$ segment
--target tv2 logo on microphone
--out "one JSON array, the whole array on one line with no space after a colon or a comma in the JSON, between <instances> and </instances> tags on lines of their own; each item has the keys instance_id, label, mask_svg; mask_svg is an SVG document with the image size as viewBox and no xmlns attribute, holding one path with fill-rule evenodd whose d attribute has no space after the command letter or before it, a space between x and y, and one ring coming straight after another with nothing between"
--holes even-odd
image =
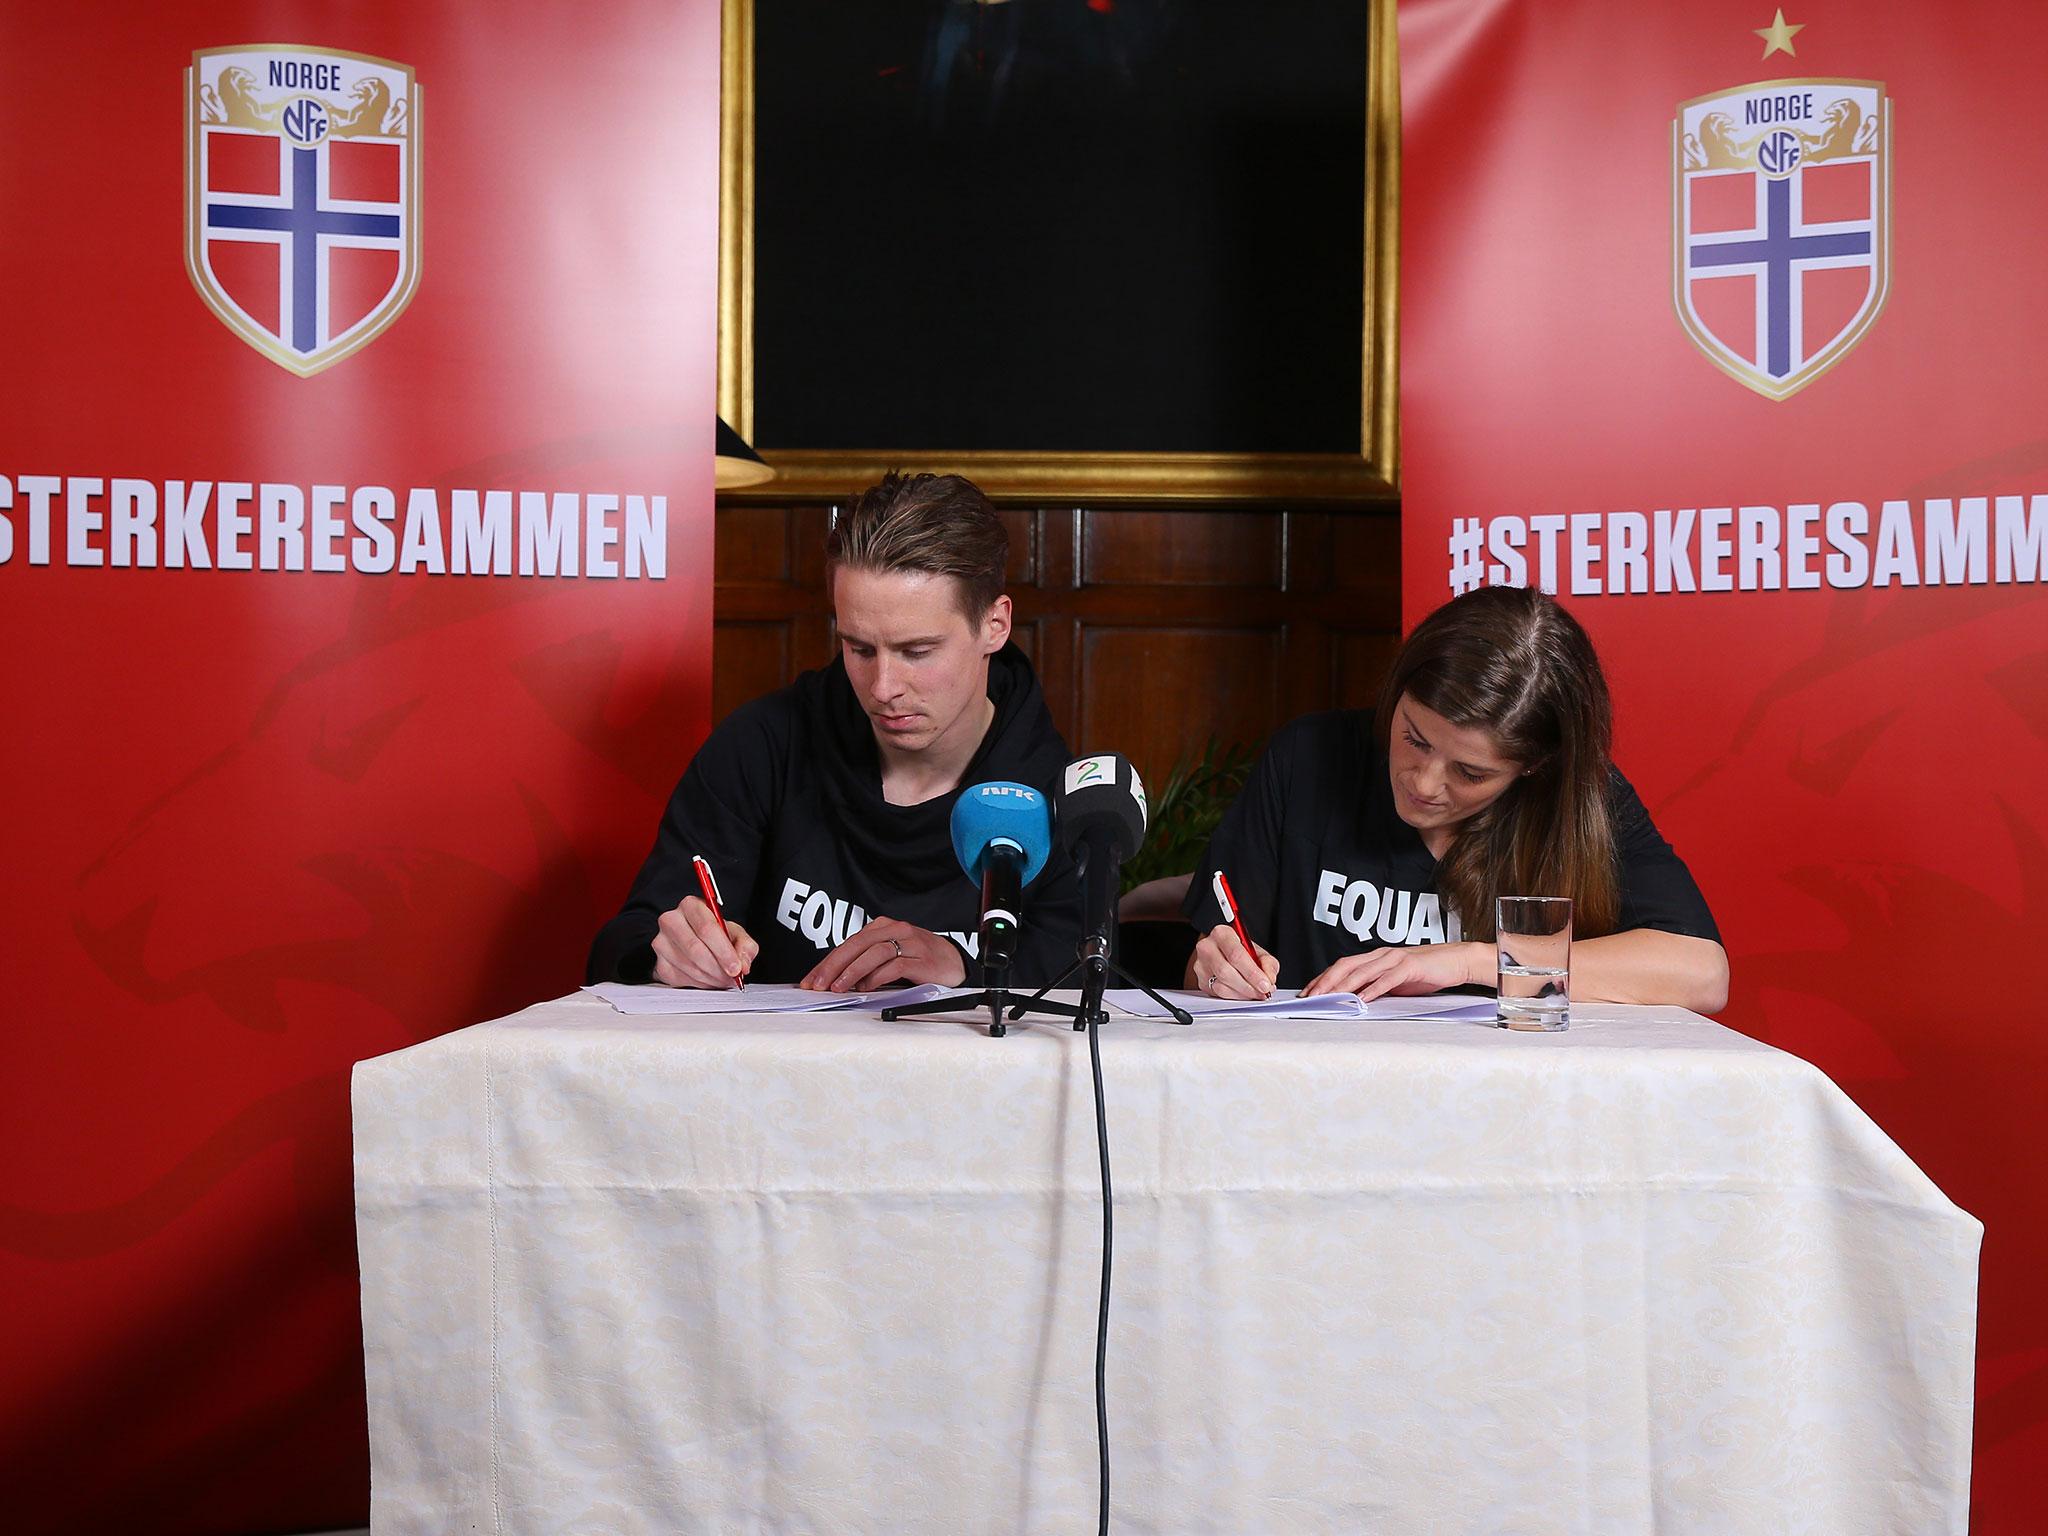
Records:
<instances>
[{"instance_id":1,"label":"tv2 logo on microphone","mask_svg":"<svg viewBox=\"0 0 2048 1536\"><path fill-rule=\"evenodd\" d=\"M1114 754L1103 754L1075 760L1064 769L1064 792L1069 795L1088 786L1115 783L1117 759ZM1129 766L1130 780L1129 789L1138 806L1141 817L1149 824L1149 809L1141 779L1134 766Z\"/></svg>"}]
</instances>

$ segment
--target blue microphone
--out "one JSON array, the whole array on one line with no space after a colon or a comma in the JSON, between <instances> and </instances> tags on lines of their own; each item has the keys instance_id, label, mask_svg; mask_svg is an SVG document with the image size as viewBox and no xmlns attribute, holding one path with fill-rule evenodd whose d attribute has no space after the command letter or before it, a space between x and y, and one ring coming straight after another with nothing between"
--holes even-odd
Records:
<instances>
[{"instance_id":1,"label":"blue microphone","mask_svg":"<svg viewBox=\"0 0 2048 1536\"><path fill-rule=\"evenodd\" d=\"M1014 958L1022 889L1041 871L1052 849L1051 808L1045 795L1032 787L1013 782L987 782L963 791L953 809L950 826L953 848L968 878L979 882L982 888L979 957L985 968L1006 968Z\"/></svg>"}]
</instances>

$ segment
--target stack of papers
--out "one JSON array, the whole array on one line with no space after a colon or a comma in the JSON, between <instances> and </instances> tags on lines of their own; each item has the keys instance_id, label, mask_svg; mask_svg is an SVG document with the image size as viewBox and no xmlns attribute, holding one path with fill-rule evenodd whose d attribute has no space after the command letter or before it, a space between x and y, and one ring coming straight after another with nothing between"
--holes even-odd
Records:
<instances>
[{"instance_id":1,"label":"stack of papers","mask_svg":"<svg viewBox=\"0 0 2048 1536\"><path fill-rule=\"evenodd\" d=\"M804 989L796 986L751 983L741 989L719 990L677 989L658 984L603 983L581 988L609 1003L618 1013L634 1015L666 1015L756 1013L809 1013L863 1007L888 1007L921 1002L944 995L949 989L933 984L866 992L837 993Z\"/></svg>"},{"instance_id":2,"label":"stack of papers","mask_svg":"<svg viewBox=\"0 0 2048 1536\"><path fill-rule=\"evenodd\" d=\"M1334 993L1303 997L1296 990L1280 989L1267 999L1249 1001L1215 998L1203 993L1176 991L1161 994L1192 1015L1234 1017L1263 1015L1296 1018L1397 1020L1436 1019L1451 1021L1492 1020L1497 1009L1494 999L1455 995L1385 996L1366 1001L1354 993ZM1141 989L1107 989L1104 999L1109 1005L1136 1016L1161 1020L1170 1016Z\"/></svg>"},{"instance_id":3,"label":"stack of papers","mask_svg":"<svg viewBox=\"0 0 2048 1536\"><path fill-rule=\"evenodd\" d=\"M967 991L930 984L877 991L837 993L806 990L795 986L751 983L741 989L714 991L671 988L657 984L603 983L582 988L625 1015L669 1015L756 1013L806 1013L906 1005ZM1493 1021L1495 1000L1461 995L1389 996L1366 1001L1353 992L1304 997L1285 988L1260 1001L1239 1001L1179 990L1161 994L1191 1014L1206 1017L1272 1016L1307 1019ZM1170 1015L1138 988L1112 988L1105 991L1105 1004L1125 1015L1165 1020Z\"/></svg>"}]
</instances>

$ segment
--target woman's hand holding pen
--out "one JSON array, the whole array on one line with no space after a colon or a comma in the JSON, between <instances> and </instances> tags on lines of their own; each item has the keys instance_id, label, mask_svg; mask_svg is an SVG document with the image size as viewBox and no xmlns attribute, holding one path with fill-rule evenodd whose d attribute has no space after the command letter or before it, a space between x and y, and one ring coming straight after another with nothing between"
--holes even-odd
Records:
<instances>
[{"instance_id":1,"label":"woman's hand holding pen","mask_svg":"<svg viewBox=\"0 0 2048 1536\"><path fill-rule=\"evenodd\" d=\"M738 922L728 918L721 924L719 914L700 897L690 895L660 917L653 947L656 961L653 980L672 987L717 990L737 988L759 952L759 945Z\"/></svg>"},{"instance_id":2,"label":"woman's hand holding pen","mask_svg":"<svg viewBox=\"0 0 2048 1536\"><path fill-rule=\"evenodd\" d=\"M1264 999L1272 994L1279 970L1279 960L1254 942L1248 950L1231 923L1218 924L1198 941L1188 966L1184 984L1211 996L1247 1000Z\"/></svg>"}]
</instances>

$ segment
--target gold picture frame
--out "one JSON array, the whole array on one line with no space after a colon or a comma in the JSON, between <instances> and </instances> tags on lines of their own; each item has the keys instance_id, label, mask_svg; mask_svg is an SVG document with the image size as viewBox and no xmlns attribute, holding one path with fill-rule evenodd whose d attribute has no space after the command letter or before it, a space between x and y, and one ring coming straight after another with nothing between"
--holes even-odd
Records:
<instances>
[{"instance_id":1,"label":"gold picture frame","mask_svg":"<svg viewBox=\"0 0 2048 1536\"><path fill-rule=\"evenodd\" d=\"M818 448L758 450L777 473L765 484L720 496L756 500L836 499L903 467L965 474L997 500L1108 504L1213 503L1366 504L1398 497L1398 293L1400 112L1395 0L1370 0L1361 385L1357 453L1197 453L950 450L909 446L888 451ZM753 0L723 0L717 393L719 415L751 443L754 439L755 24Z\"/></svg>"}]
</instances>

